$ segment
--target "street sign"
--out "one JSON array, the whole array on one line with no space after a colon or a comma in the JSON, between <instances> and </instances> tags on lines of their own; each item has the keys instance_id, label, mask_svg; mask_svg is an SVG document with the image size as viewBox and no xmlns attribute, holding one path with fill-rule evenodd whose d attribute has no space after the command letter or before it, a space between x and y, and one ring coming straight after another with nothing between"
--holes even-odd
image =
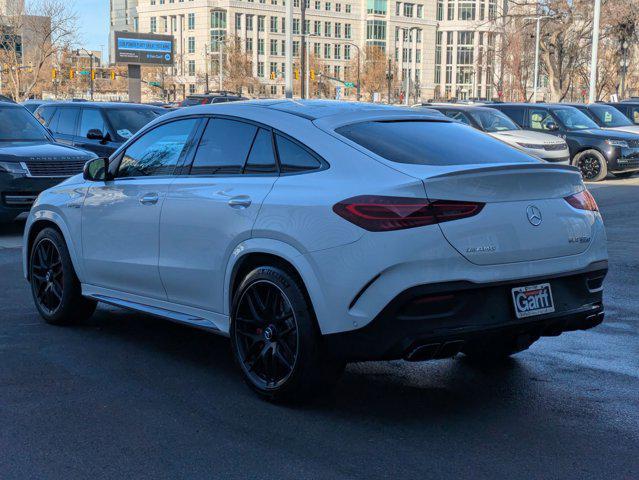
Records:
<instances>
[{"instance_id":1,"label":"street sign","mask_svg":"<svg viewBox=\"0 0 639 480\"><path fill-rule=\"evenodd\" d=\"M354 88L355 86L354 82L344 82L344 86L347 88Z\"/></svg>"},{"instance_id":2,"label":"street sign","mask_svg":"<svg viewBox=\"0 0 639 480\"><path fill-rule=\"evenodd\" d=\"M162 86L161 82L157 82L153 81L148 83L150 84L148 85L155 87L160 87Z\"/></svg>"},{"instance_id":3,"label":"street sign","mask_svg":"<svg viewBox=\"0 0 639 480\"><path fill-rule=\"evenodd\" d=\"M173 57L174 43L173 36L167 35L146 34L127 32L115 32L115 55L116 63L125 64L143 64L172 66L174 61Z\"/></svg>"}]
</instances>

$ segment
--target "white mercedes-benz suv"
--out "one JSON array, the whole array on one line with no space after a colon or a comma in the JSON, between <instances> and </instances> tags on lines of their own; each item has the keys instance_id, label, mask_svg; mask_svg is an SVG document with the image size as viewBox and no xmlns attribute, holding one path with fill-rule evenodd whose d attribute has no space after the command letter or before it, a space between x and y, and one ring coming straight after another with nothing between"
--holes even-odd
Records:
<instances>
[{"instance_id":1,"label":"white mercedes-benz suv","mask_svg":"<svg viewBox=\"0 0 639 480\"><path fill-rule=\"evenodd\" d=\"M438 114L367 104L319 101L259 101L194 107L167 114L146 126L109 158L89 161L84 173L40 194L29 216L24 237L24 272L31 285L36 308L48 323L69 324L89 318L100 301L229 335L236 360L248 384L263 397L285 401L305 398L326 389L350 361L401 359L414 361L455 356L459 352L476 359L498 359L525 349L542 336L593 327L603 320L602 285L608 268L604 223L576 168L546 163Z\"/></svg>"}]
</instances>

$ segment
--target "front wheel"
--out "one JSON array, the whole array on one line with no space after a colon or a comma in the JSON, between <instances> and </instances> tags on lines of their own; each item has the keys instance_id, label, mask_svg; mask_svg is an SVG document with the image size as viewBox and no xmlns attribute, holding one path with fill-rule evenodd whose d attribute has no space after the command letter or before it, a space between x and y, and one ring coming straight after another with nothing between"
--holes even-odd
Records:
<instances>
[{"instance_id":1,"label":"front wheel","mask_svg":"<svg viewBox=\"0 0 639 480\"><path fill-rule=\"evenodd\" d=\"M573 165L580 169L582 176L585 181L590 181L595 182L600 181L606 178L608 172L606 159L599 151L592 149L578 153L573 160Z\"/></svg>"},{"instance_id":2,"label":"front wheel","mask_svg":"<svg viewBox=\"0 0 639 480\"><path fill-rule=\"evenodd\" d=\"M58 325L74 324L89 318L95 310L97 303L82 296L80 283L75 273L69 252L64 239L60 232L52 228L45 228L37 235L30 253L30 266L29 275L33 297L37 310L47 323Z\"/></svg>"},{"instance_id":3,"label":"front wheel","mask_svg":"<svg viewBox=\"0 0 639 480\"><path fill-rule=\"evenodd\" d=\"M273 266L262 266L250 272L241 283L234 296L230 333L234 356L248 385L262 397L273 401L288 402L305 400L327 390L337 379L343 370L344 363L328 358L322 347L321 336L316 325L311 307L302 290L303 286L289 271Z\"/></svg>"}]
</instances>

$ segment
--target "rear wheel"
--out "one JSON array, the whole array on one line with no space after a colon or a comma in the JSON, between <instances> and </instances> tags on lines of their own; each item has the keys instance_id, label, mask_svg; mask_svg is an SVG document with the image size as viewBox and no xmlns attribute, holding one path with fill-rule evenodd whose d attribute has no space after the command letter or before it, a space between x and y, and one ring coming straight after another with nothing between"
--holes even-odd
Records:
<instances>
[{"instance_id":1,"label":"rear wheel","mask_svg":"<svg viewBox=\"0 0 639 480\"><path fill-rule=\"evenodd\" d=\"M321 336L317 328L311 307L303 292L302 287L295 276L283 269L272 266L263 266L251 271L242 282L234 297L231 327L231 339L235 358L242 371L245 381L261 396L269 400L287 402L304 400L323 392L335 382L343 371L344 363L328 358L322 347Z\"/></svg>"},{"instance_id":2,"label":"rear wheel","mask_svg":"<svg viewBox=\"0 0 639 480\"><path fill-rule=\"evenodd\" d=\"M587 181L594 181L592 182L603 180L607 175L607 163L605 158L598 150L590 149L579 153L573 158L573 165L580 169L583 179Z\"/></svg>"},{"instance_id":3,"label":"rear wheel","mask_svg":"<svg viewBox=\"0 0 639 480\"><path fill-rule=\"evenodd\" d=\"M95 310L97 303L82 296L80 283L75 273L65 241L60 232L52 228L46 228L37 235L30 253L30 280L32 293L35 304L40 314L47 323L58 325L72 324L88 319Z\"/></svg>"},{"instance_id":4,"label":"rear wheel","mask_svg":"<svg viewBox=\"0 0 639 480\"><path fill-rule=\"evenodd\" d=\"M513 355L529 348L540 337L530 334L521 334L523 335L512 336L493 339L484 342L472 343L461 350L469 360L478 363L493 363L505 360Z\"/></svg>"}]
</instances>

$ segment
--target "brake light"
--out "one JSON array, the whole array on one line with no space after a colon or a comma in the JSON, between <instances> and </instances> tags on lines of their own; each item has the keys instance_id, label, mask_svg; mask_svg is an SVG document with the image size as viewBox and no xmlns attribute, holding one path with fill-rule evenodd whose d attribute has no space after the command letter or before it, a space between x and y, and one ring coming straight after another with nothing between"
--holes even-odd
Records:
<instances>
[{"instance_id":1,"label":"brake light","mask_svg":"<svg viewBox=\"0 0 639 480\"><path fill-rule=\"evenodd\" d=\"M573 207L577 209L583 210L594 211L599 211L598 206L594 198L591 193L587 190L583 190L583 191L565 198L566 201Z\"/></svg>"},{"instance_id":2,"label":"brake light","mask_svg":"<svg viewBox=\"0 0 639 480\"><path fill-rule=\"evenodd\" d=\"M425 226L475 216L484 208L484 203L441 200L430 201L420 198L364 195L350 198L342 201L333 206L333 211L341 217L354 224L369 231L378 232L404 229Z\"/></svg>"}]
</instances>

